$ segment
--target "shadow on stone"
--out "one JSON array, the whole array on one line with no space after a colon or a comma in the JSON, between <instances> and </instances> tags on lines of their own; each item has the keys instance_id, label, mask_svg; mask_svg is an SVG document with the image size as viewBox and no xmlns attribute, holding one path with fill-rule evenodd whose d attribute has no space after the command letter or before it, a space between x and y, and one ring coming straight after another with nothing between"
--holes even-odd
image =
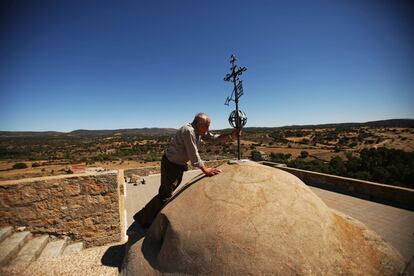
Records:
<instances>
[{"instance_id":1,"label":"shadow on stone","mask_svg":"<svg viewBox=\"0 0 414 276\"><path fill-rule=\"evenodd\" d=\"M148 262L154 269L158 269L157 264L157 257L162 247L165 240L165 234L169 226L169 222L163 213L160 213L152 225L151 230L148 235L143 241L141 249L142 254ZM167 272L166 270L162 272Z\"/></svg>"},{"instance_id":2,"label":"shadow on stone","mask_svg":"<svg viewBox=\"0 0 414 276\"><path fill-rule=\"evenodd\" d=\"M125 254L130 246L131 246L140 240L145 237L146 231L139 226L135 221L128 229L127 234L128 232L128 240L125 244L111 246L104 254L101 259L101 263L106 266L117 267L120 273Z\"/></svg>"},{"instance_id":3,"label":"shadow on stone","mask_svg":"<svg viewBox=\"0 0 414 276\"><path fill-rule=\"evenodd\" d=\"M144 229L139 226L138 223L134 222L128 229L127 233L128 235L128 241L127 243L128 247L131 246L143 238L144 238L147 232L147 229ZM131 231L132 230L134 231Z\"/></svg>"},{"instance_id":4,"label":"shadow on stone","mask_svg":"<svg viewBox=\"0 0 414 276\"><path fill-rule=\"evenodd\" d=\"M126 242L125 244L112 246L105 252L101 259L101 263L106 266L113 267L117 267L119 272L120 271L126 249Z\"/></svg>"}]
</instances>

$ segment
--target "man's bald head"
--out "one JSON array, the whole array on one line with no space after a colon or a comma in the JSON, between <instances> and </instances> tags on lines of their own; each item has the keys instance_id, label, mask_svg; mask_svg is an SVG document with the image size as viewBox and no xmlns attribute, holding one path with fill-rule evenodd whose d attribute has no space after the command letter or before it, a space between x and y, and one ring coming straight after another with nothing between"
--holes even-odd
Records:
<instances>
[{"instance_id":1,"label":"man's bald head","mask_svg":"<svg viewBox=\"0 0 414 276\"><path fill-rule=\"evenodd\" d=\"M199 112L201 113L196 114L192 123L194 126L200 124L198 123L206 124L210 124L211 122L211 118L205 113Z\"/></svg>"}]
</instances>

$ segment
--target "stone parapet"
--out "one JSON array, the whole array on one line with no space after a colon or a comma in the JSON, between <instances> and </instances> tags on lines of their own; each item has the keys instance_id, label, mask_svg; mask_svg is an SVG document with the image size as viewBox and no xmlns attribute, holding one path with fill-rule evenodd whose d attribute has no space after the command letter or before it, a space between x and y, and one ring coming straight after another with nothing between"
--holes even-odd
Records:
<instances>
[{"instance_id":1,"label":"stone parapet","mask_svg":"<svg viewBox=\"0 0 414 276\"><path fill-rule=\"evenodd\" d=\"M378 183L356 179L338 176L315 172L292 168L286 167L287 165L264 161L263 160L262 164L274 167L288 172L296 176L308 185L353 196L364 199L414 211L414 189Z\"/></svg>"},{"instance_id":2,"label":"stone parapet","mask_svg":"<svg viewBox=\"0 0 414 276\"><path fill-rule=\"evenodd\" d=\"M119 206L123 206L124 196L124 190L123 183L119 180L117 170L108 172L46 177L0 182L0 226L26 226L28 230L34 233L45 233L58 236L63 235L68 236L75 240L83 241L86 246L102 245L122 240L124 214Z\"/></svg>"}]
</instances>

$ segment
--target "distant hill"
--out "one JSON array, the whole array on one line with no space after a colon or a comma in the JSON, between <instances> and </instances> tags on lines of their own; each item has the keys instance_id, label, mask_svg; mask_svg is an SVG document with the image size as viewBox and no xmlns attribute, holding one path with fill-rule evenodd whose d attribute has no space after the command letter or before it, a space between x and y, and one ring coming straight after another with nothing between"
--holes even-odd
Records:
<instances>
[{"instance_id":1,"label":"distant hill","mask_svg":"<svg viewBox=\"0 0 414 276\"><path fill-rule=\"evenodd\" d=\"M286 126L283 128L339 128L362 127L385 127L389 128L393 127L414 128L414 119L388 119L390 120L368 121L370 122L358 123L333 123L329 124L309 125L298 125Z\"/></svg>"},{"instance_id":2,"label":"distant hill","mask_svg":"<svg viewBox=\"0 0 414 276\"><path fill-rule=\"evenodd\" d=\"M90 135L99 135L103 136L120 135L141 135L150 136L155 135L153 136L167 135L175 133L178 130L171 128L136 128L134 129L127 129L105 130L76 130L68 133L66 134L75 135L79 135L83 136Z\"/></svg>"},{"instance_id":3,"label":"distant hill","mask_svg":"<svg viewBox=\"0 0 414 276\"><path fill-rule=\"evenodd\" d=\"M250 131L255 131L275 129L306 129L329 128L345 128L368 127L382 127L391 128L395 127L408 128L414 128L414 119L391 119L385 120L372 121L360 123L350 122L352 123L330 123L326 124L308 125L294 125L278 127L246 127L245 130Z\"/></svg>"},{"instance_id":4,"label":"distant hill","mask_svg":"<svg viewBox=\"0 0 414 276\"><path fill-rule=\"evenodd\" d=\"M157 136L170 135L175 133L177 129L171 128L136 128L132 129L99 130L87 130L81 129L68 132L45 131L41 132L29 131L0 131L0 137L4 138L11 137L46 137L69 136L102 136L123 135L130 136L134 135L147 136ZM341 128L364 127L385 127L390 128L395 127L414 128L414 119L392 119L388 120L371 121L362 123L335 123L311 125L294 125L279 127L246 127L244 131L259 131L275 129L305 129L328 128Z\"/></svg>"},{"instance_id":5,"label":"distant hill","mask_svg":"<svg viewBox=\"0 0 414 276\"><path fill-rule=\"evenodd\" d=\"M86 130L82 129L69 132L64 132L46 131L42 132L22 131L0 131L0 137L37 137L44 136L42 137L71 136L103 136L122 135L133 136L131 135L148 136L156 136L169 135L175 133L177 129L169 128L138 128L134 129L127 129L105 130Z\"/></svg>"}]
</instances>

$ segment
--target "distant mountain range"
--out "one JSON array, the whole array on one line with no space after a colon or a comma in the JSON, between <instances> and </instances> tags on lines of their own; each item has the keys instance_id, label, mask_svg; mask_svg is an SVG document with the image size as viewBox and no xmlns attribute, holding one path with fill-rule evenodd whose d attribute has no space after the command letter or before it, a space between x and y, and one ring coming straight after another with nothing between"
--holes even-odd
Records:
<instances>
[{"instance_id":1,"label":"distant mountain range","mask_svg":"<svg viewBox=\"0 0 414 276\"><path fill-rule=\"evenodd\" d=\"M125 135L130 136L134 135L143 136L154 136L171 135L177 130L173 128L135 128L133 129L100 130L87 130L81 129L68 132L44 131L0 131L0 137L23 137L46 136L50 137L53 136L102 136ZM360 123L336 123L312 125L294 125L279 127L246 127L245 131L255 131L277 129L304 129L327 128L341 128L364 127L385 127L390 128L395 127L414 128L414 119L391 119L387 120L383 120Z\"/></svg>"},{"instance_id":2,"label":"distant mountain range","mask_svg":"<svg viewBox=\"0 0 414 276\"><path fill-rule=\"evenodd\" d=\"M126 129L104 130L87 130L81 129L68 132L44 131L0 131L0 137L24 137L45 136L49 137L54 136L104 136L123 135L134 136L132 135L145 136L156 136L167 135L175 133L177 129L169 128L137 128L135 129Z\"/></svg>"}]
</instances>

